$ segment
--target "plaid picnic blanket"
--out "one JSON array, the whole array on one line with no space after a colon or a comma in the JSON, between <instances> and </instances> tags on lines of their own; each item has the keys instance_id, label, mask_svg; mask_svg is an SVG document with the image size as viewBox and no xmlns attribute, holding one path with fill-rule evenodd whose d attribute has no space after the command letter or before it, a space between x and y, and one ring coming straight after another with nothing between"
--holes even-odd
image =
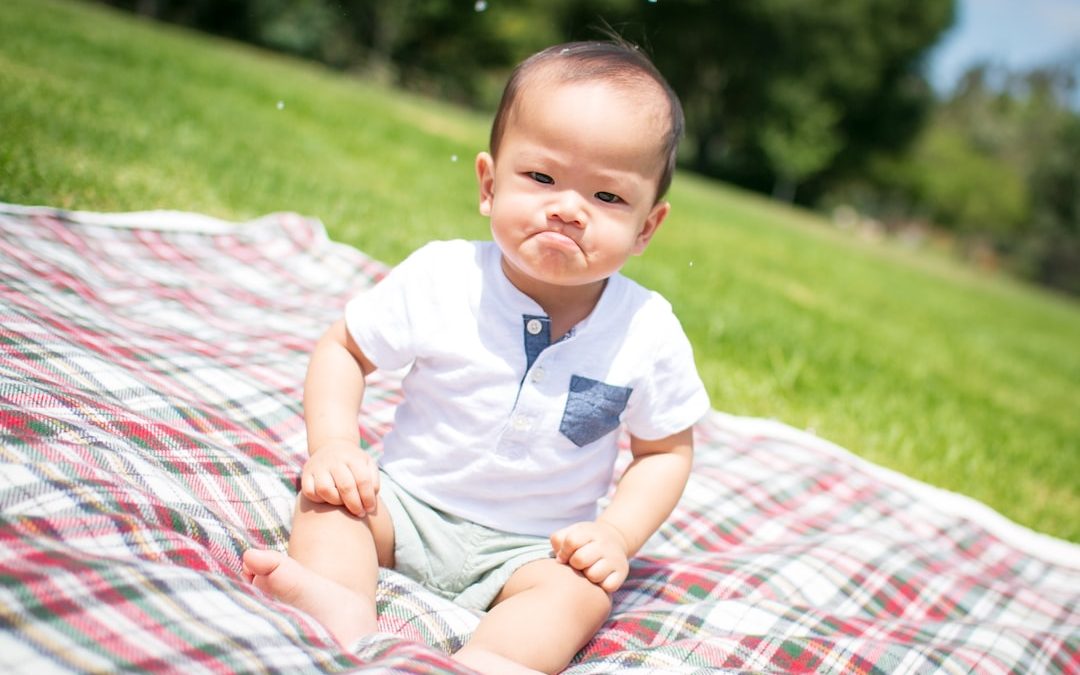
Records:
<instances>
[{"instance_id":1,"label":"plaid picnic blanket","mask_svg":"<svg viewBox=\"0 0 1080 675\"><path fill-rule=\"evenodd\" d=\"M461 672L447 656L467 638L479 615L442 600L394 571L382 571L379 586L380 633L344 650L312 618L261 593L240 576L239 555L251 545L284 548L305 448L299 399L309 350L348 298L383 275L387 268L356 250L329 241L318 222L282 213L241 225L181 213L89 214L0 204L0 672L156 670L185 672L314 671ZM568 668L571 673L738 671L855 673L1080 672L1080 547L1028 532L975 502L899 477L813 436L778 423L714 413L696 428L697 456L692 479L677 511L636 560L608 621ZM370 383L362 423L365 445L375 453L399 399L398 380L381 374Z\"/></svg>"}]
</instances>

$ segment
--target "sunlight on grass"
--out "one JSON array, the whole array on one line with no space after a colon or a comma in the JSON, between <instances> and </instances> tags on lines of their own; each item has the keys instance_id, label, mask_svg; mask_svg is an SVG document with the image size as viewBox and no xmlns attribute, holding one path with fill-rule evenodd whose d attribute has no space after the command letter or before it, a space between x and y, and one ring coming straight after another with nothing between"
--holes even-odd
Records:
<instances>
[{"instance_id":1,"label":"sunlight on grass","mask_svg":"<svg viewBox=\"0 0 1080 675\"><path fill-rule=\"evenodd\" d=\"M833 228L817 216L682 173L672 190L673 213L644 257L631 262L626 272L670 298L693 341L703 377L718 410L774 418L815 432L869 459L923 480L976 497L1023 524L1080 542L1080 308L1077 303L998 277L984 276L940 257L860 240ZM98 6L43 0L7 0L0 9L0 200L94 210L181 209L237 220L277 210L295 211L322 219L334 237L392 264L431 238L487 237L487 223L477 214L473 158L486 144L488 117L412 96L279 56L145 21Z\"/></svg>"}]
</instances>

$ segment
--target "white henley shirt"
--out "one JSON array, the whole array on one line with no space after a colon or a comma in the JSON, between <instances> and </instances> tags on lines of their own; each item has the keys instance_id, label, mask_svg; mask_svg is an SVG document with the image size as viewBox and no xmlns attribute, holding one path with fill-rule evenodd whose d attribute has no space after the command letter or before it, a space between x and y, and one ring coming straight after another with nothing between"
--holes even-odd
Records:
<instances>
[{"instance_id":1,"label":"white henley shirt","mask_svg":"<svg viewBox=\"0 0 1080 675\"><path fill-rule=\"evenodd\" d=\"M694 366L691 347L667 300L619 274L611 276L594 311L559 341L549 345L550 323L539 305L512 285L501 269L501 253L493 242L454 241L430 243L413 253L376 286L351 300L344 311L348 330L369 360L381 369L409 368L403 380L404 399L397 409L393 428L385 438L381 466L405 489L436 508L483 525L505 531L544 536L564 526L597 517L597 503L611 485L620 425L625 423L631 435L648 440L663 438L691 426L710 408L707 394Z\"/></svg>"}]
</instances>

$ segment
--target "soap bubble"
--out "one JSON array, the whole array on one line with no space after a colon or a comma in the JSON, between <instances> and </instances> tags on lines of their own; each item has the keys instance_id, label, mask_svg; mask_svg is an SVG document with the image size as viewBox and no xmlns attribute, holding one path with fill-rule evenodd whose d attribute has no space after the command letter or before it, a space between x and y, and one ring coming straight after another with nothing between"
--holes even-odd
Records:
<instances>
[{"instance_id":1,"label":"soap bubble","mask_svg":"<svg viewBox=\"0 0 1080 675\"><path fill-rule=\"evenodd\" d=\"M279 100L276 105L276 106L278 110L282 110L285 108L285 104L283 100Z\"/></svg>"},{"instance_id":2,"label":"soap bubble","mask_svg":"<svg viewBox=\"0 0 1080 675\"><path fill-rule=\"evenodd\" d=\"M482 12L486 10L488 6L486 0L477 0L474 5L474 10L477 12Z\"/></svg>"},{"instance_id":3,"label":"soap bubble","mask_svg":"<svg viewBox=\"0 0 1080 675\"><path fill-rule=\"evenodd\" d=\"M458 156L455 154L450 156L452 157L450 158L452 162L457 162L458 160Z\"/></svg>"}]
</instances>

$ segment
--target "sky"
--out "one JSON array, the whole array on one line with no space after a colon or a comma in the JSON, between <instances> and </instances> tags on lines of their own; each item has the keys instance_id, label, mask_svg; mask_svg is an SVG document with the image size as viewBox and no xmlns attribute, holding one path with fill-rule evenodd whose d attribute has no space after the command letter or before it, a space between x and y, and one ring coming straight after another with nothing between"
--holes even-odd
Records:
<instances>
[{"instance_id":1,"label":"sky","mask_svg":"<svg viewBox=\"0 0 1080 675\"><path fill-rule=\"evenodd\" d=\"M1080 54L1080 0L957 0L957 14L955 24L943 37L931 55L929 77L937 92L947 93L969 66L982 60L1020 70L1058 60L1069 54Z\"/></svg>"}]
</instances>

